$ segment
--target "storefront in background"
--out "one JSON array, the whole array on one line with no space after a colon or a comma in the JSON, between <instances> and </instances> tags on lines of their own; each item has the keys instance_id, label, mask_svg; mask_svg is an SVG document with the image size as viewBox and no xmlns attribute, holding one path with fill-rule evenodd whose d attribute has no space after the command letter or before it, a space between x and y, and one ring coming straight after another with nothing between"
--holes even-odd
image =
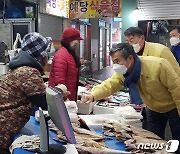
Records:
<instances>
[{"instance_id":1,"label":"storefront in background","mask_svg":"<svg viewBox=\"0 0 180 154\"><path fill-rule=\"evenodd\" d=\"M20 2L17 0L9 0L8 2L6 1L1 2L0 11L0 12L4 12L4 14L0 15L0 42L4 42L8 47L8 49L12 49L13 47L14 41L16 40L16 36L18 32L21 36L22 37L26 34L30 32L36 31L37 29L36 25L37 21L37 4L33 2L26 1L22 1ZM20 43L19 42L17 47L20 47Z\"/></svg>"}]
</instances>

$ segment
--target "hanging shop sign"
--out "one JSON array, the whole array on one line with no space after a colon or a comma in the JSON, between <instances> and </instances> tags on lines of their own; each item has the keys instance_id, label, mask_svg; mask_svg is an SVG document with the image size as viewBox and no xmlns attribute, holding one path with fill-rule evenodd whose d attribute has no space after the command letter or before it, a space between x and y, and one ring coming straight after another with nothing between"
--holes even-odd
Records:
<instances>
[{"instance_id":1,"label":"hanging shop sign","mask_svg":"<svg viewBox=\"0 0 180 154\"><path fill-rule=\"evenodd\" d=\"M62 17L67 18L69 18L69 0L46 0L46 13Z\"/></svg>"},{"instance_id":2,"label":"hanging shop sign","mask_svg":"<svg viewBox=\"0 0 180 154\"><path fill-rule=\"evenodd\" d=\"M70 0L70 18L92 18L109 17L121 17L122 15L122 0Z\"/></svg>"}]
</instances>

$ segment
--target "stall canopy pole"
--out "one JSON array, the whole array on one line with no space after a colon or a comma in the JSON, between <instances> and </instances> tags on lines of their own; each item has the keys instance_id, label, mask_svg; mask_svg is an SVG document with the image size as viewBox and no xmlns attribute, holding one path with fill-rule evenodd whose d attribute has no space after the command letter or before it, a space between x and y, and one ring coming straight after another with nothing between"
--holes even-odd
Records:
<instances>
[{"instance_id":1,"label":"stall canopy pole","mask_svg":"<svg viewBox=\"0 0 180 154\"><path fill-rule=\"evenodd\" d=\"M6 23L4 22L5 16L5 0L4 0L3 11L3 23Z\"/></svg>"}]
</instances>

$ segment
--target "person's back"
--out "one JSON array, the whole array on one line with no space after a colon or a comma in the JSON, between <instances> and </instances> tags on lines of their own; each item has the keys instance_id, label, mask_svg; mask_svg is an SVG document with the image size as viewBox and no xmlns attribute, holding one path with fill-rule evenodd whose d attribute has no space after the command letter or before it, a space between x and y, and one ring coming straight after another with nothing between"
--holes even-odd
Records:
<instances>
[{"instance_id":1,"label":"person's back","mask_svg":"<svg viewBox=\"0 0 180 154\"><path fill-rule=\"evenodd\" d=\"M180 78L180 68L175 58L172 53L173 52L170 52L169 48L159 43L145 42L145 44L144 51L142 56L153 56L163 58L169 61L174 69Z\"/></svg>"},{"instance_id":2,"label":"person's back","mask_svg":"<svg viewBox=\"0 0 180 154\"><path fill-rule=\"evenodd\" d=\"M0 83L0 94L1 92L0 99L0 113L1 117L0 124L1 128L0 129L0 135L5 130L11 137L15 135L15 133L20 130L29 119L29 117L34 108L34 106L30 101L28 98L29 97L37 94L37 91L42 94L44 91L45 87L42 80L40 72L37 69L26 66L22 66L24 67L20 67L9 73L8 73ZM9 146L12 141L11 140L4 138L4 139L0 137L0 146L6 147L8 144Z\"/></svg>"},{"instance_id":3,"label":"person's back","mask_svg":"<svg viewBox=\"0 0 180 154\"><path fill-rule=\"evenodd\" d=\"M177 75L177 74L173 69L169 62L165 59L153 56L140 56L141 64L141 72L140 81L137 85L138 88L139 86L139 90L141 97L141 98L143 98L144 105L145 103L148 107L150 109L157 112L164 113L169 111L177 107L180 114L180 111L178 103L180 102L178 99L176 100L172 98L172 94L174 98L179 97L179 95L175 89L177 88L178 90L179 86L176 86L180 84L180 79Z\"/></svg>"}]
</instances>

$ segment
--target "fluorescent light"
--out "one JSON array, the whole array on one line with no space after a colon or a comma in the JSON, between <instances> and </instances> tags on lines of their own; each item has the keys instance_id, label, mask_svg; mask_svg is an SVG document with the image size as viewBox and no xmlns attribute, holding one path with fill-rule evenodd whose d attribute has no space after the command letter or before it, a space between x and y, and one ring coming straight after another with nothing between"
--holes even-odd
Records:
<instances>
[{"instance_id":1,"label":"fluorescent light","mask_svg":"<svg viewBox=\"0 0 180 154\"><path fill-rule=\"evenodd\" d=\"M140 10L136 8L131 14L131 18L133 21L144 20L143 14L142 14L141 10Z\"/></svg>"}]
</instances>

